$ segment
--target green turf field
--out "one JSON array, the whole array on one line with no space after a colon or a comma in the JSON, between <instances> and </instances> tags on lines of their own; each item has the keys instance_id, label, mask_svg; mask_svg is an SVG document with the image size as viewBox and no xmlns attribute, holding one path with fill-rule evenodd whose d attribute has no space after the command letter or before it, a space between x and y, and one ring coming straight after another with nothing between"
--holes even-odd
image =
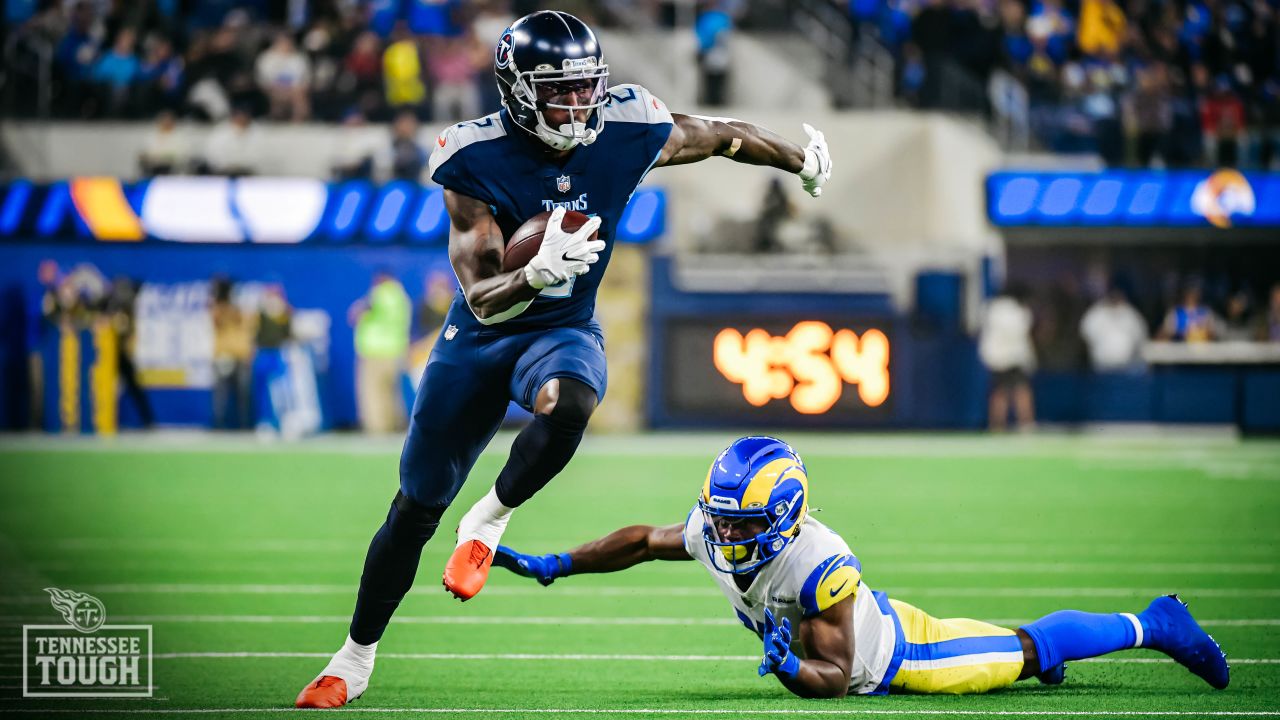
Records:
<instances>
[{"instance_id":1,"label":"green turf field","mask_svg":"<svg viewBox=\"0 0 1280 720\"><path fill-rule=\"evenodd\" d=\"M616 717L874 715L943 717L997 715L1280 715L1280 443L1213 439L800 435L791 438L810 466L812 504L822 521L841 532L862 561L866 583L939 616L968 616L1014 625L1059 608L1138 611L1156 594L1178 590L1233 659L1232 687L1220 693L1150 651L1127 651L1098 662L1070 664L1065 685L1048 689L1031 680L1004 692L972 697L901 696L820 701L794 699L773 679L756 677L758 640L740 626L701 568L693 563L650 564L622 574L565 578L548 589L498 570L479 597L463 606L446 595L438 580L453 537L445 531L426 549L417 584L382 642L370 691L352 707L362 717L409 709L393 717ZM109 445L21 438L0 441L0 713L97 708L126 713L213 709L230 718L269 717L285 709L343 640L367 541L381 521L396 486L398 443L338 437L270 447L243 440L125 439ZM514 517L505 541L525 551L559 551L627 524L667 524L683 521L714 454L733 437L723 434L589 439L568 469ZM87 591L103 599L110 623L154 624L156 694L154 699L85 701L21 699L21 624L61 623L41 589L48 586ZM510 436L501 436L442 525L447 528L491 484Z\"/></svg>"}]
</instances>

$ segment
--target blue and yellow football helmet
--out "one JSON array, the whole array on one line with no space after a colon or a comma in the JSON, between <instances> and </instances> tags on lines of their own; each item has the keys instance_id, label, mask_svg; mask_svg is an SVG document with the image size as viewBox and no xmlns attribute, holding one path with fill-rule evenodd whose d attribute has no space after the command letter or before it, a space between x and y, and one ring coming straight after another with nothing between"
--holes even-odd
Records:
<instances>
[{"instance_id":1,"label":"blue and yellow football helmet","mask_svg":"<svg viewBox=\"0 0 1280 720\"><path fill-rule=\"evenodd\" d=\"M716 570L733 574L746 574L754 571L775 557L799 534L807 512L807 472L803 462L791 447L781 440L764 436L751 436L737 440L717 457L710 468L698 505L704 516L703 539ZM765 528L743 539L740 532L731 529L748 525Z\"/></svg>"}]
</instances>

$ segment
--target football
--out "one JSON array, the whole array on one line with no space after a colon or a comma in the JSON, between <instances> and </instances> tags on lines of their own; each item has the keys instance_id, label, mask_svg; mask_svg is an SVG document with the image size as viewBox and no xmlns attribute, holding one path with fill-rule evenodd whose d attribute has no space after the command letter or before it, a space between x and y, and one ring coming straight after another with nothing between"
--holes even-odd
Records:
<instances>
[{"instance_id":1,"label":"football","mask_svg":"<svg viewBox=\"0 0 1280 720\"><path fill-rule=\"evenodd\" d=\"M507 242L503 258L503 272L509 272L524 267L539 251L547 223L551 215L550 210L534 216L519 227ZM562 221L561 229L571 233L582 227L589 219L588 215L575 211L567 211ZM589 238L594 241L598 235L598 231Z\"/></svg>"}]
</instances>

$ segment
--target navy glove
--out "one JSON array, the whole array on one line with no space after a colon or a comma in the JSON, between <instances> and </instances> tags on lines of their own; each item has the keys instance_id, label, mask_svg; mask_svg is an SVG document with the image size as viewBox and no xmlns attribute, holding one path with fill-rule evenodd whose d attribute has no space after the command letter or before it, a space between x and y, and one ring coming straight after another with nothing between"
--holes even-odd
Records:
<instances>
[{"instance_id":1,"label":"navy glove","mask_svg":"<svg viewBox=\"0 0 1280 720\"><path fill-rule=\"evenodd\" d=\"M493 564L504 568L524 577L534 578L544 586L549 586L555 579L571 573L571 560L568 553L540 555L540 556L522 554L509 547L500 545L497 550Z\"/></svg>"},{"instance_id":2,"label":"navy glove","mask_svg":"<svg viewBox=\"0 0 1280 720\"><path fill-rule=\"evenodd\" d=\"M794 680L799 673L801 661L790 649L792 637L789 619L784 617L781 624L776 623L773 615L767 607L765 613L765 627L763 635L764 645L764 657L758 669L760 677L772 672L785 680Z\"/></svg>"}]
</instances>

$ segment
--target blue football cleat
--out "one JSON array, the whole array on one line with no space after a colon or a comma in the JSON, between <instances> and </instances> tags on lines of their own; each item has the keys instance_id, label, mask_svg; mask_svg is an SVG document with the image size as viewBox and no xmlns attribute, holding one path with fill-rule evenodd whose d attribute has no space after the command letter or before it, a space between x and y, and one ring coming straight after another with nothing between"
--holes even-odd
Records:
<instances>
[{"instance_id":1,"label":"blue football cleat","mask_svg":"<svg viewBox=\"0 0 1280 720\"><path fill-rule=\"evenodd\" d=\"M1053 667L1043 671L1035 676L1042 684L1049 685L1058 685L1064 683L1066 663L1061 663Z\"/></svg>"},{"instance_id":2,"label":"blue football cleat","mask_svg":"<svg viewBox=\"0 0 1280 720\"><path fill-rule=\"evenodd\" d=\"M1143 646L1163 652L1217 689L1225 689L1229 683L1229 667L1221 647L1198 625L1185 604L1175 594L1157 598L1138 616L1149 635L1143 642Z\"/></svg>"}]
</instances>

